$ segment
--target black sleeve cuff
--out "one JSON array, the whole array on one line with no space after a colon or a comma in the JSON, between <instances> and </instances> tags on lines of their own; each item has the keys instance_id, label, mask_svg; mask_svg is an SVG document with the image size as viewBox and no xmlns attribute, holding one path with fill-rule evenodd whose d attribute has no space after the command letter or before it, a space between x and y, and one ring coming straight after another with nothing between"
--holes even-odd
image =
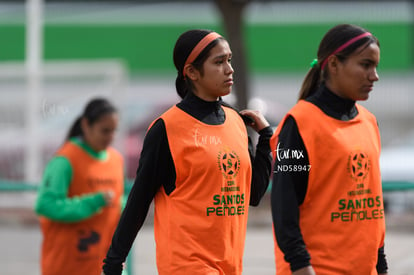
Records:
<instances>
[{"instance_id":1,"label":"black sleeve cuff","mask_svg":"<svg viewBox=\"0 0 414 275\"><path fill-rule=\"evenodd\" d=\"M260 136L261 137L266 137L270 139L273 134L273 131L271 127L269 126L267 127L266 127L259 131L258 133Z\"/></svg>"},{"instance_id":2,"label":"black sleeve cuff","mask_svg":"<svg viewBox=\"0 0 414 275\"><path fill-rule=\"evenodd\" d=\"M103 271L105 274L106 275L121 275L122 273L123 267L122 263L115 264L113 263L109 264L110 261L107 261L107 259L104 259Z\"/></svg>"},{"instance_id":3,"label":"black sleeve cuff","mask_svg":"<svg viewBox=\"0 0 414 275\"><path fill-rule=\"evenodd\" d=\"M387 261L386 258L384 250L384 246L378 249L378 259L376 267L378 274L387 273L388 269Z\"/></svg>"}]
</instances>

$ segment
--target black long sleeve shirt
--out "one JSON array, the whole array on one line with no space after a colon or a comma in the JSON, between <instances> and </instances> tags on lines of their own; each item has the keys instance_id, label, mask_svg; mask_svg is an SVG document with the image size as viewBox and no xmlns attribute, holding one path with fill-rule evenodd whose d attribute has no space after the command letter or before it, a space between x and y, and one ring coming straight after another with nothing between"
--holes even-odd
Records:
<instances>
[{"instance_id":1,"label":"black long sleeve shirt","mask_svg":"<svg viewBox=\"0 0 414 275\"><path fill-rule=\"evenodd\" d=\"M299 226L299 206L303 203L307 189L309 172L305 171L294 173L276 173L276 168L279 163L276 159L273 177L273 183L271 196L272 206L272 216L278 245L284 254L286 262L290 263L291 270L294 271L310 265L310 256L306 248ZM330 91L322 84L321 87L312 95L305 100L315 105L319 108L327 115L336 119L344 121L349 121L358 115L358 111L355 105L355 101L344 99L336 95ZM297 124L293 117L289 116L283 125L279 137L279 141L284 147L298 150L304 152L304 157L291 163L294 160L283 160L283 164L293 164L304 167L308 167L309 163L308 155L302 138L299 132ZM377 270L379 274L387 272L387 264L383 246L378 252Z\"/></svg>"},{"instance_id":2,"label":"black long sleeve shirt","mask_svg":"<svg viewBox=\"0 0 414 275\"><path fill-rule=\"evenodd\" d=\"M142 226L147 215L149 207L157 191L162 185L168 196L174 191L176 178L175 168L168 142L165 125L163 119L158 119L148 131L145 137L134 184L132 188L118 226L114 234L111 247L108 252L103 269L106 275L110 275L121 274L122 264L125 260L129 252L138 232ZM269 140L273 133L271 127L266 127L259 132L259 138L255 154L251 140L249 138L249 150L252 166L252 175L250 205L257 206L265 193L268 187L271 170L271 158ZM225 119L225 114L222 108L223 101L208 102L201 99L192 94L188 94L181 102L177 104L177 107L204 123L211 125L219 125L224 123Z\"/></svg>"}]
</instances>

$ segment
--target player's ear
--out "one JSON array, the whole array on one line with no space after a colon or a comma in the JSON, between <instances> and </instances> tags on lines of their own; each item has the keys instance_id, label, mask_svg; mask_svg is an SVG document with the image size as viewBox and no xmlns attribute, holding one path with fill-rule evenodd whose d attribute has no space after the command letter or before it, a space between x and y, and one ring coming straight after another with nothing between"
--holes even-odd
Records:
<instances>
[{"instance_id":1,"label":"player's ear","mask_svg":"<svg viewBox=\"0 0 414 275\"><path fill-rule=\"evenodd\" d=\"M185 75L190 79L193 81L196 81L199 77L199 73L197 69L191 64L186 64L184 68Z\"/></svg>"},{"instance_id":2,"label":"player's ear","mask_svg":"<svg viewBox=\"0 0 414 275\"><path fill-rule=\"evenodd\" d=\"M340 62L338 59L339 58L335 55L332 55L328 57L327 66L329 69L329 74L336 74L338 70L338 66Z\"/></svg>"}]
</instances>

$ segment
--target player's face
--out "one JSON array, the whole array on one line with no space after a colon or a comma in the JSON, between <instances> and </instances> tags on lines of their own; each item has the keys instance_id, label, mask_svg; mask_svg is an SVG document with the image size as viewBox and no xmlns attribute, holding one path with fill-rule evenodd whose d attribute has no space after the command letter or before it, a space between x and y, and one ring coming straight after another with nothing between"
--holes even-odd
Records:
<instances>
[{"instance_id":1,"label":"player's face","mask_svg":"<svg viewBox=\"0 0 414 275\"><path fill-rule=\"evenodd\" d=\"M207 101L215 101L219 97L227 95L231 92L233 84L233 73L234 71L231 65L232 52L227 41L223 40L219 40L218 44L210 50L209 56L203 65L203 73L199 73L198 78L193 82L195 87L195 94L199 97Z\"/></svg>"},{"instance_id":2,"label":"player's face","mask_svg":"<svg viewBox=\"0 0 414 275\"><path fill-rule=\"evenodd\" d=\"M380 50L377 44L371 43L367 48L363 46L355 51L356 52L343 62L338 62L337 70L335 76L333 77L334 81L335 93L344 98L350 99L355 101L360 100L367 100L371 91L372 91L374 82L378 81L379 78L376 70L380 59Z\"/></svg>"},{"instance_id":3,"label":"player's face","mask_svg":"<svg viewBox=\"0 0 414 275\"><path fill-rule=\"evenodd\" d=\"M111 113L103 116L92 124L90 126L85 120L83 123L83 128L84 136L85 140L92 149L98 152L106 149L112 143L119 119L117 113Z\"/></svg>"}]
</instances>

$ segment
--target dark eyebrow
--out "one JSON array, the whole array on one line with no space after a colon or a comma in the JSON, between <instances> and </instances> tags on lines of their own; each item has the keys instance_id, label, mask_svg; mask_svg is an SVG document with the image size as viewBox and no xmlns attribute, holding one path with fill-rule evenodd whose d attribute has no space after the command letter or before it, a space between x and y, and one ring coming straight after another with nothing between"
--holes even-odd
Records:
<instances>
[{"instance_id":1,"label":"dark eyebrow","mask_svg":"<svg viewBox=\"0 0 414 275\"><path fill-rule=\"evenodd\" d=\"M362 58L362 62L366 62L372 64L378 64L373 60L368 58L364 58L363 60Z\"/></svg>"},{"instance_id":2,"label":"dark eyebrow","mask_svg":"<svg viewBox=\"0 0 414 275\"><path fill-rule=\"evenodd\" d=\"M214 59L221 59L225 58L232 57L232 53L228 54L225 54L214 57Z\"/></svg>"},{"instance_id":3,"label":"dark eyebrow","mask_svg":"<svg viewBox=\"0 0 414 275\"><path fill-rule=\"evenodd\" d=\"M371 59L367 58L363 58L365 59L363 59L361 60L365 62L376 63Z\"/></svg>"}]
</instances>

